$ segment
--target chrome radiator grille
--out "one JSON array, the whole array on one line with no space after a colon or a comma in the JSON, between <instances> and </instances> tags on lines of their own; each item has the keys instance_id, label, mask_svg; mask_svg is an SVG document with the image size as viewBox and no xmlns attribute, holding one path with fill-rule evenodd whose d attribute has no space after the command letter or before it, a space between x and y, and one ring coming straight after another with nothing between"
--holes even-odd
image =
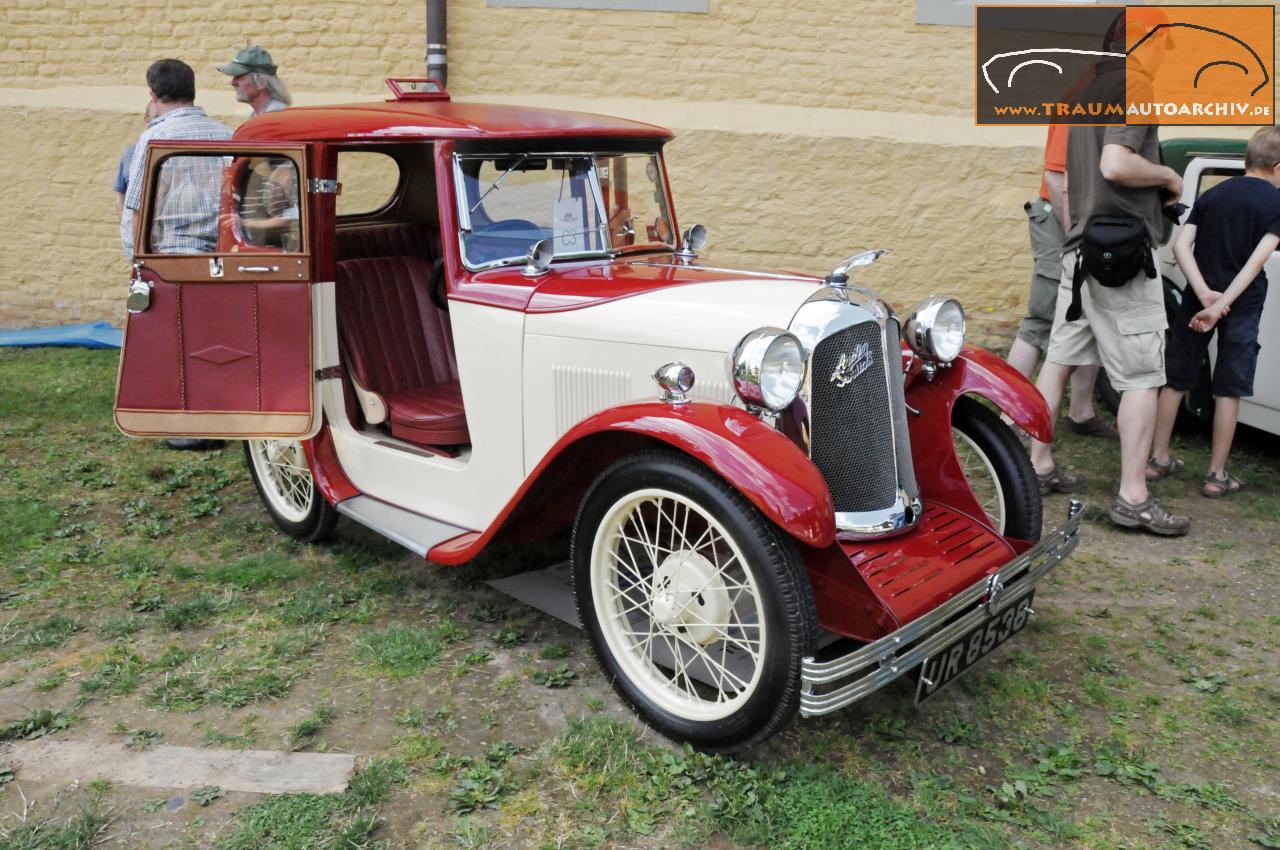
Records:
<instances>
[{"instance_id":1,"label":"chrome radiator grille","mask_svg":"<svg viewBox=\"0 0 1280 850\"><path fill-rule=\"evenodd\" d=\"M817 344L812 355L811 370L810 425L811 457L828 484L837 513L883 510L893 505L900 488L913 497L917 495L907 432L898 323L889 319L883 331L875 321L862 322L832 334ZM844 381L865 363L865 367L850 380Z\"/></svg>"}]
</instances>

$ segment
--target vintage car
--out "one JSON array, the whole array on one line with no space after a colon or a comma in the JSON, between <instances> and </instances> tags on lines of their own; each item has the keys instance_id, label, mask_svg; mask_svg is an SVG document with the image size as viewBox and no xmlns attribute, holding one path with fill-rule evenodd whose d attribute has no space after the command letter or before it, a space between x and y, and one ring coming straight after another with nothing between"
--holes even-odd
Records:
<instances>
[{"instance_id":1,"label":"vintage car","mask_svg":"<svg viewBox=\"0 0 1280 850\"><path fill-rule=\"evenodd\" d=\"M126 434L241 437L260 496L281 530L305 542L324 538L342 514L437 564L463 564L497 541L527 541L572 530L570 557L578 612L603 669L623 699L660 732L711 751L741 751L774 733L794 714L825 715L917 670L917 700L930 696L1027 624L1036 585L1075 546L1081 505L1042 540L1041 498L1027 456L993 407L1035 436L1049 439L1053 426L1035 388L994 355L964 345L964 312L954 299L930 297L902 320L884 301L849 278L884 252L857 253L825 277L720 268L698 260L704 229L679 231L662 153L670 131L638 122L570 112L455 102L429 81L394 81L392 102L293 109L252 118L226 143L155 143L150 147L114 419ZM216 212L205 224L211 253L169 253L163 245L196 207Z\"/></svg>"}]
</instances>

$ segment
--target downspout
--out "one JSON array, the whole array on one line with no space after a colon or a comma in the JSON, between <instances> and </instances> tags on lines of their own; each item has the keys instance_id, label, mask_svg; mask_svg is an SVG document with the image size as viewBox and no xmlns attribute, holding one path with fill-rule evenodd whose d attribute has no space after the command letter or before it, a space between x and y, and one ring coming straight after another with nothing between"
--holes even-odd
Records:
<instances>
[{"instance_id":1,"label":"downspout","mask_svg":"<svg viewBox=\"0 0 1280 850\"><path fill-rule=\"evenodd\" d=\"M439 82L442 87L447 87L448 66L447 59L447 15L446 8L447 0L427 0L426 5L427 31L427 49L426 54L427 76Z\"/></svg>"}]
</instances>

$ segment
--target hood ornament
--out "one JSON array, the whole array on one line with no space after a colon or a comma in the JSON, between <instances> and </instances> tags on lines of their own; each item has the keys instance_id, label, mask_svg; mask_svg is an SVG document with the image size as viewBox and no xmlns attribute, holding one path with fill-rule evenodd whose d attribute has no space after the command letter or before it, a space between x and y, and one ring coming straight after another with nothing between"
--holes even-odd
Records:
<instances>
[{"instance_id":1,"label":"hood ornament","mask_svg":"<svg viewBox=\"0 0 1280 850\"><path fill-rule=\"evenodd\" d=\"M824 280L827 285L837 287L844 287L848 285L848 273L850 269L858 267L868 266L885 254L890 253L890 249L873 249L857 253L847 258L832 271Z\"/></svg>"}]
</instances>

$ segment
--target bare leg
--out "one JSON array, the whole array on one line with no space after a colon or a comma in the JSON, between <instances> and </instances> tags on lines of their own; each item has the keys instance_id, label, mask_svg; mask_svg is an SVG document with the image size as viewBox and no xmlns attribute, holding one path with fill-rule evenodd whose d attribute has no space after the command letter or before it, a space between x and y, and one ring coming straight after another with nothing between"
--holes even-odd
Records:
<instances>
[{"instance_id":1,"label":"bare leg","mask_svg":"<svg viewBox=\"0 0 1280 850\"><path fill-rule=\"evenodd\" d=\"M1096 415L1093 402L1095 384L1099 368L1097 365L1078 366L1070 378L1070 399L1068 415L1077 422L1083 422L1091 419Z\"/></svg>"},{"instance_id":2,"label":"bare leg","mask_svg":"<svg viewBox=\"0 0 1280 850\"><path fill-rule=\"evenodd\" d=\"M1149 497L1145 475L1146 463L1151 451L1157 407L1158 391L1154 388L1126 390L1123 394L1117 419L1120 435L1121 473L1119 493L1122 498L1131 504L1143 502Z\"/></svg>"},{"instance_id":3,"label":"bare leg","mask_svg":"<svg viewBox=\"0 0 1280 850\"><path fill-rule=\"evenodd\" d=\"M1042 353L1040 349L1023 339L1019 337L1014 339L1007 359L1008 363L1027 378L1031 378Z\"/></svg>"},{"instance_id":4,"label":"bare leg","mask_svg":"<svg viewBox=\"0 0 1280 850\"><path fill-rule=\"evenodd\" d=\"M1170 441L1178 410L1185 393L1165 386L1160 392L1157 408L1157 419L1153 438L1152 457L1163 466L1170 461Z\"/></svg>"},{"instance_id":5,"label":"bare leg","mask_svg":"<svg viewBox=\"0 0 1280 850\"><path fill-rule=\"evenodd\" d=\"M1075 367L1050 361L1046 361L1041 369L1036 385L1048 405L1051 422L1056 422L1068 379ZM1030 457L1037 474L1045 475L1051 472L1055 465L1052 455L1052 444L1039 442L1033 438L1031 446Z\"/></svg>"},{"instance_id":6,"label":"bare leg","mask_svg":"<svg viewBox=\"0 0 1280 850\"><path fill-rule=\"evenodd\" d=\"M1238 418L1239 398L1215 397L1215 415L1213 426L1210 467L1209 471L1220 479L1225 476L1225 466L1231 447Z\"/></svg>"}]
</instances>

